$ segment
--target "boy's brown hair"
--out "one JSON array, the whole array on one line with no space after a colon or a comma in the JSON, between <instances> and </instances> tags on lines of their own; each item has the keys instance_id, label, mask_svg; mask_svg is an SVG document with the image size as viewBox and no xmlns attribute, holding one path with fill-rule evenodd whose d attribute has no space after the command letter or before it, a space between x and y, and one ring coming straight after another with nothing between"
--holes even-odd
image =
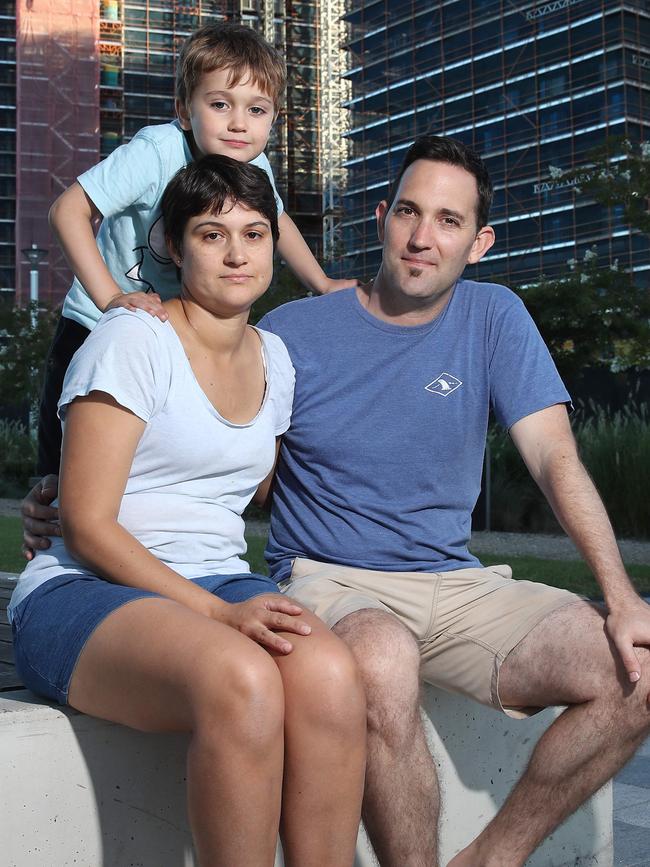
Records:
<instances>
[{"instance_id":1,"label":"boy's brown hair","mask_svg":"<svg viewBox=\"0 0 650 867\"><path fill-rule=\"evenodd\" d=\"M281 107L286 85L286 68L280 53L250 27L226 22L206 24L195 31L185 41L179 55L176 73L176 98L182 105L186 106L202 75L217 69L230 70L229 87L249 76L251 81L272 97L276 111Z\"/></svg>"}]
</instances>

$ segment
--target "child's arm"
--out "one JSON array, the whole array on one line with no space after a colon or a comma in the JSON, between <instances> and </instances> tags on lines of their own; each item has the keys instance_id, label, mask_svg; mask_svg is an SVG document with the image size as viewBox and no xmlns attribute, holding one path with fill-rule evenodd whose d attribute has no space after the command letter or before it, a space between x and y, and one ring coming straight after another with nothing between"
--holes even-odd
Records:
<instances>
[{"instance_id":1,"label":"child's arm","mask_svg":"<svg viewBox=\"0 0 650 867\"><path fill-rule=\"evenodd\" d=\"M49 222L71 268L94 303L101 311L120 306L133 310L142 309L164 321L169 317L157 293L136 292L124 293L111 275L98 249L91 223L101 214L78 182L75 182L58 197L49 211Z\"/></svg>"},{"instance_id":2,"label":"child's arm","mask_svg":"<svg viewBox=\"0 0 650 867\"><path fill-rule=\"evenodd\" d=\"M348 287L355 287L359 284L357 278L341 279L333 279L328 277L321 268L291 217L284 211L278 219L280 235L277 247L278 251L299 280L311 290L320 294L324 294Z\"/></svg>"}]
</instances>

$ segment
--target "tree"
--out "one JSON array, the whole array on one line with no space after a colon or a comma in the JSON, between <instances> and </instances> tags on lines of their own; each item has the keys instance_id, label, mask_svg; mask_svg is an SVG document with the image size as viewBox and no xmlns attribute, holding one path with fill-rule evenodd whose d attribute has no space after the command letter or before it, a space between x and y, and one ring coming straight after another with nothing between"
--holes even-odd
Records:
<instances>
[{"instance_id":1,"label":"tree","mask_svg":"<svg viewBox=\"0 0 650 867\"><path fill-rule=\"evenodd\" d=\"M582 261L568 260L569 274L553 279L542 277L538 284L518 291L533 315L561 371L568 376L586 367L603 365L614 371L635 367L646 368L650 366L650 295L647 288L634 286L634 276L620 269L616 263L599 268L597 251L594 247L586 252ZM590 153L588 166L566 171L553 166L548 167L552 179L590 197L604 207L622 207L624 220L631 228L650 236L650 143L634 144L627 139L611 138Z\"/></svg>"},{"instance_id":2,"label":"tree","mask_svg":"<svg viewBox=\"0 0 650 867\"><path fill-rule=\"evenodd\" d=\"M551 177L557 181L561 179L574 187L576 193L585 193L599 203L607 207L623 206L625 222L645 235L650 235L650 214L648 207L650 196L650 141L636 145L627 139L612 136L601 146L590 152L588 159L589 166L566 171L553 166L548 167Z\"/></svg>"},{"instance_id":3,"label":"tree","mask_svg":"<svg viewBox=\"0 0 650 867\"><path fill-rule=\"evenodd\" d=\"M54 311L40 309L36 311L34 303L28 307L15 307L6 303L0 303L0 405L20 405L27 401L31 409L36 406L41 392L44 375L44 363L58 316ZM33 318L35 311L38 315Z\"/></svg>"},{"instance_id":4,"label":"tree","mask_svg":"<svg viewBox=\"0 0 650 867\"><path fill-rule=\"evenodd\" d=\"M586 251L583 261L569 260L569 274L553 279L543 277L537 284L517 290L536 322L562 374L569 377L590 366L605 366L613 371L624 370L631 367L644 368L650 367L650 296L648 291L634 286L631 275L621 270L617 266L599 267L597 253L594 249Z\"/></svg>"}]
</instances>

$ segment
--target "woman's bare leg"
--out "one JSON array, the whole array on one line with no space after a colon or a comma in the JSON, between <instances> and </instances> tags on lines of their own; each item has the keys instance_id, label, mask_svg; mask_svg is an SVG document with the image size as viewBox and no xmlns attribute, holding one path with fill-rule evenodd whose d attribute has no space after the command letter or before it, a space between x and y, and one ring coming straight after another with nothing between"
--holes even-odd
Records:
<instances>
[{"instance_id":1,"label":"woman's bare leg","mask_svg":"<svg viewBox=\"0 0 650 867\"><path fill-rule=\"evenodd\" d=\"M312 633L306 637L286 635L295 648L288 656L275 658L283 679L285 694L285 763L281 831L286 867L351 867L354 858L364 784L366 717L363 690L352 655L344 644L315 615L305 612L300 616L312 625Z\"/></svg>"},{"instance_id":2,"label":"woman's bare leg","mask_svg":"<svg viewBox=\"0 0 650 867\"><path fill-rule=\"evenodd\" d=\"M201 867L273 867L280 813L283 770L283 688L277 667L267 652L237 632L169 600L147 598L131 602L112 613L91 636L77 664L70 687L69 703L78 710L145 731L190 731L191 738L188 756L188 810L197 853Z\"/></svg>"}]
</instances>

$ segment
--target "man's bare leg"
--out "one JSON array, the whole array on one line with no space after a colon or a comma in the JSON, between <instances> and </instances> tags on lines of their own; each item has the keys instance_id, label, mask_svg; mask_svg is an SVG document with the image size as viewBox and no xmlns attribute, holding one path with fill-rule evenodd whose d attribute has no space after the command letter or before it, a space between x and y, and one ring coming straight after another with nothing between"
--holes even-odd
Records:
<instances>
[{"instance_id":1,"label":"man's bare leg","mask_svg":"<svg viewBox=\"0 0 650 867\"><path fill-rule=\"evenodd\" d=\"M365 686L368 717L366 783L363 806L363 817L367 832L382 867L436 867L439 799L436 770L427 746L420 714L419 648L411 633L394 616L375 609L364 609L344 617L334 628L334 632L346 642L355 656Z\"/></svg>"},{"instance_id":2,"label":"man's bare leg","mask_svg":"<svg viewBox=\"0 0 650 867\"><path fill-rule=\"evenodd\" d=\"M569 708L550 726L536 746L527 769L498 814L472 844L451 860L450 867L520 867L543 840L628 761L650 730L650 714L646 700L650 684L650 666L647 651L637 649L642 665L641 680L634 685L630 684L605 630L603 612L585 602L577 602L548 615L513 651L502 665L499 687L501 700L505 706L543 706L569 704Z\"/></svg>"}]
</instances>

